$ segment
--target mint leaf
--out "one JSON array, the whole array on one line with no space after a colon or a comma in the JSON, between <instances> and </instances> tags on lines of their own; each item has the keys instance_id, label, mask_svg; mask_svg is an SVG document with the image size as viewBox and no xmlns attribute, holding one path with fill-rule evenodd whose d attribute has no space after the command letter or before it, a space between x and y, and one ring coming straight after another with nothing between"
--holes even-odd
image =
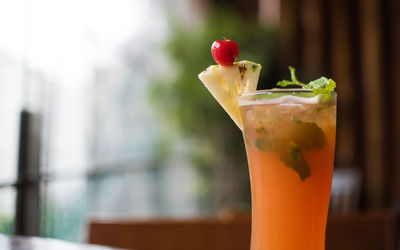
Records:
<instances>
[{"instance_id":1,"label":"mint leaf","mask_svg":"<svg viewBox=\"0 0 400 250\"><path fill-rule=\"evenodd\" d=\"M335 90L336 84L332 79L327 79L326 77L322 77L320 78L310 82L302 88L312 90L314 95L321 95L318 97L320 103L324 103L330 105L336 104L335 103L335 99L330 93Z\"/></svg>"},{"instance_id":2,"label":"mint leaf","mask_svg":"<svg viewBox=\"0 0 400 250\"><path fill-rule=\"evenodd\" d=\"M305 160L301 151L301 149L299 145L293 142L288 145L288 147L286 151L281 153L280 158L283 163L289 168L293 169L299 176L302 181L306 180L311 174L311 170L308 164Z\"/></svg>"},{"instance_id":3,"label":"mint leaf","mask_svg":"<svg viewBox=\"0 0 400 250\"><path fill-rule=\"evenodd\" d=\"M320 93L318 97L319 103L327 104L328 105L335 105L335 100L334 96L333 96L329 93Z\"/></svg>"},{"instance_id":4,"label":"mint leaf","mask_svg":"<svg viewBox=\"0 0 400 250\"><path fill-rule=\"evenodd\" d=\"M323 147L325 143L325 136L323 130L314 122L305 122L301 120L294 117L292 119L296 126L293 130L293 134L291 136L292 140L304 150L309 150L313 148L319 148L319 149Z\"/></svg>"},{"instance_id":5,"label":"mint leaf","mask_svg":"<svg viewBox=\"0 0 400 250\"><path fill-rule=\"evenodd\" d=\"M336 86L336 83L331 79L325 78L327 77L321 77L313 81L311 81L307 84L305 84L299 81L295 73L295 68L290 66L289 67L289 68L291 76L291 81L287 80L278 81L277 86L281 87L296 86L300 86L304 89L307 89L312 90L314 95L323 94L328 94L335 90ZM325 98L328 100L327 96ZM332 98L328 101L330 102Z\"/></svg>"},{"instance_id":6,"label":"mint leaf","mask_svg":"<svg viewBox=\"0 0 400 250\"><path fill-rule=\"evenodd\" d=\"M322 129L314 122L309 122L303 121L295 117L292 117L292 121L286 121L285 129L289 131L282 133L278 132L283 128L281 126L265 128L263 125L254 127L258 137L254 142L254 146L259 150L265 152L275 152L279 154L280 160L284 163L286 167L290 168L297 172L301 180L303 181L311 175L311 171L310 167L304 158L302 152L314 149L322 149L326 142L326 138ZM281 124L281 119L275 122Z\"/></svg>"},{"instance_id":7,"label":"mint leaf","mask_svg":"<svg viewBox=\"0 0 400 250\"><path fill-rule=\"evenodd\" d=\"M274 146L274 139L266 135L265 135L256 139L254 142L255 147L264 152L272 152L276 150Z\"/></svg>"},{"instance_id":8,"label":"mint leaf","mask_svg":"<svg viewBox=\"0 0 400 250\"><path fill-rule=\"evenodd\" d=\"M332 79L328 79L325 77L320 77L320 78L313 81L311 81L306 85L302 88L313 90L313 93L317 95L318 94L325 93L329 93L335 90L336 86L336 84Z\"/></svg>"}]
</instances>

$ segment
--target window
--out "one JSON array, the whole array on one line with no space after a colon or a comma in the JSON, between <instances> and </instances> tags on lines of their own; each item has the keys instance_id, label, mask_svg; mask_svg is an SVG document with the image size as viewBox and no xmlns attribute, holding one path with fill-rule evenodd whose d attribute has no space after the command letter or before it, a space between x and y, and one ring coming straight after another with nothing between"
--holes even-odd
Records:
<instances>
[{"instance_id":1,"label":"window","mask_svg":"<svg viewBox=\"0 0 400 250\"><path fill-rule=\"evenodd\" d=\"M166 58L153 51L166 35L166 12L161 0L133 1L124 0L88 1L18 0L0 4L0 35L7 39L0 41L0 199L5 202L0 203L0 233L12 233L17 206L39 206L40 220L29 225L38 227L40 235L80 242L85 239L86 223L93 216L122 216L191 215L198 213L195 195L196 175L188 160L182 157L162 167L154 159L160 121L152 108L147 96L149 77L158 70L151 67ZM18 151L25 143L29 144L25 169L30 177L17 180ZM29 132L35 126L35 130L19 146L21 112L32 118L28 124ZM16 188L27 192L25 185L33 184L36 189L29 193L22 203L16 202L19 198ZM39 199L33 199L35 204L26 202L37 194ZM36 217L25 208L25 216ZM36 158L38 166L31 160L33 151ZM178 185L175 178L183 179ZM152 22L143 22L150 17ZM38 145L29 145L32 141ZM180 152L177 146L176 155Z\"/></svg>"}]
</instances>

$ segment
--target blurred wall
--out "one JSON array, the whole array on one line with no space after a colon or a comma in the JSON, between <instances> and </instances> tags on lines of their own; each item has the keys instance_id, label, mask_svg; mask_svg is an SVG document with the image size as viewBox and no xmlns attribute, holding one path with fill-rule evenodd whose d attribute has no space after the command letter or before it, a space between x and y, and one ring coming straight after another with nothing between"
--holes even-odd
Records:
<instances>
[{"instance_id":1,"label":"blurred wall","mask_svg":"<svg viewBox=\"0 0 400 250\"><path fill-rule=\"evenodd\" d=\"M291 65L297 68L302 79L314 79L323 74L337 81L338 103L338 116L336 166L346 168L360 168L363 175L363 192L362 207L369 208L391 207L396 205L400 197L400 101L397 96L400 92L398 81L400 58L400 1L396 0L361 0L357 1L337 0L280 0L280 67L281 75L287 75L287 66ZM264 3L271 0L260 0Z\"/></svg>"}]
</instances>

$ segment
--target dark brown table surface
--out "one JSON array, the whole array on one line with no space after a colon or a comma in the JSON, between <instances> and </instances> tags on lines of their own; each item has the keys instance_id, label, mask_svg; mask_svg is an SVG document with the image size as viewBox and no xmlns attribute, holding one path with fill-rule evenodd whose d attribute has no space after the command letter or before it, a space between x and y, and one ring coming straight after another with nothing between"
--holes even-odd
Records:
<instances>
[{"instance_id":1,"label":"dark brown table surface","mask_svg":"<svg viewBox=\"0 0 400 250\"><path fill-rule=\"evenodd\" d=\"M0 234L0 250L115 250L118 248L113 248L95 245L85 244L79 244L67 242L59 240L51 239L48 238L30 237L8 236Z\"/></svg>"}]
</instances>

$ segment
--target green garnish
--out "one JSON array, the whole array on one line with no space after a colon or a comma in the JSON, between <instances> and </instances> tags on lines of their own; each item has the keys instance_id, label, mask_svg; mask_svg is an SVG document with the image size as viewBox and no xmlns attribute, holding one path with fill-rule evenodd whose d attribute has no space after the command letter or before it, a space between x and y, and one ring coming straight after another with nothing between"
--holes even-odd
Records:
<instances>
[{"instance_id":1,"label":"green garnish","mask_svg":"<svg viewBox=\"0 0 400 250\"><path fill-rule=\"evenodd\" d=\"M264 152L278 152L280 156L280 160L289 168L293 169L299 176L302 181L306 180L311 174L311 169L303 156L303 152L313 149L321 149L325 144L326 138L321 128L314 122L306 122L294 117L292 117L291 127L287 129L291 132L284 135L286 136L280 136L276 133L268 133L268 130L262 127L257 127L257 133L261 135L254 141L255 147Z\"/></svg>"},{"instance_id":2,"label":"green garnish","mask_svg":"<svg viewBox=\"0 0 400 250\"><path fill-rule=\"evenodd\" d=\"M291 76L291 81L287 80L278 81L277 86L283 87L294 86L299 86L303 87L306 85L298 80L295 73L295 68L290 66L289 67L289 68Z\"/></svg>"},{"instance_id":3,"label":"green garnish","mask_svg":"<svg viewBox=\"0 0 400 250\"><path fill-rule=\"evenodd\" d=\"M289 66L289 68L291 76L291 81L287 80L278 81L277 86L283 87L294 86L299 86L303 88L303 89L307 89L312 90L315 95L322 94L328 94L335 90L336 86L336 84L332 79L328 79L325 77L321 77L313 81L311 81L307 84L300 82L297 78L295 72L295 68Z\"/></svg>"},{"instance_id":4,"label":"green garnish","mask_svg":"<svg viewBox=\"0 0 400 250\"><path fill-rule=\"evenodd\" d=\"M255 147L262 151L267 152L273 152L274 150L274 146L270 138L266 136L262 136L262 137L256 139L254 142Z\"/></svg>"},{"instance_id":5,"label":"green garnish","mask_svg":"<svg viewBox=\"0 0 400 250\"><path fill-rule=\"evenodd\" d=\"M329 94L331 92L335 90L336 84L332 79L327 79L326 77L322 77L320 78L315 80L308 83L307 85L303 86L304 89L308 89L313 90L313 93L316 94L325 93Z\"/></svg>"},{"instance_id":6,"label":"green garnish","mask_svg":"<svg viewBox=\"0 0 400 250\"><path fill-rule=\"evenodd\" d=\"M296 128L293 130L293 134L291 136L292 140L297 144L304 150L309 150L314 148L318 148L319 149L323 147L325 143L325 136L321 128L314 122L305 122L294 117L292 119L295 124L296 124Z\"/></svg>"},{"instance_id":7,"label":"green garnish","mask_svg":"<svg viewBox=\"0 0 400 250\"><path fill-rule=\"evenodd\" d=\"M311 170L308 164L305 160L302 153L301 149L299 145L293 142L291 143L290 143L286 151L281 153L280 156L281 161L289 168L293 169L299 176L302 181L303 181L308 178L311 174Z\"/></svg>"},{"instance_id":8,"label":"green garnish","mask_svg":"<svg viewBox=\"0 0 400 250\"><path fill-rule=\"evenodd\" d=\"M299 176L302 181L306 180L311 174L311 170L303 155L304 152L313 149L320 149L324 146L326 139L323 130L314 122L306 122L292 116L292 122L287 129L290 133L282 133L286 136L279 136L278 133L269 133L267 128L262 127L258 127L256 132L260 135L254 142L255 147L264 152L275 152L279 153L281 161L289 168L293 169ZM333 80L325 77L321 77L306 84L298 80L293 67L289 66L291 76L291 80L283 80L278 82L277 86L281 87L296 86L309 90L312 90L312 93L298 93L307 98L317 94L320 103L330 104L336 100L330 93L335 90L336 84ZM316 113L320 112L320 106L313 110ZM285 95L285 93L277 93L277 95Z\"/></svg>"}]
</instances>

